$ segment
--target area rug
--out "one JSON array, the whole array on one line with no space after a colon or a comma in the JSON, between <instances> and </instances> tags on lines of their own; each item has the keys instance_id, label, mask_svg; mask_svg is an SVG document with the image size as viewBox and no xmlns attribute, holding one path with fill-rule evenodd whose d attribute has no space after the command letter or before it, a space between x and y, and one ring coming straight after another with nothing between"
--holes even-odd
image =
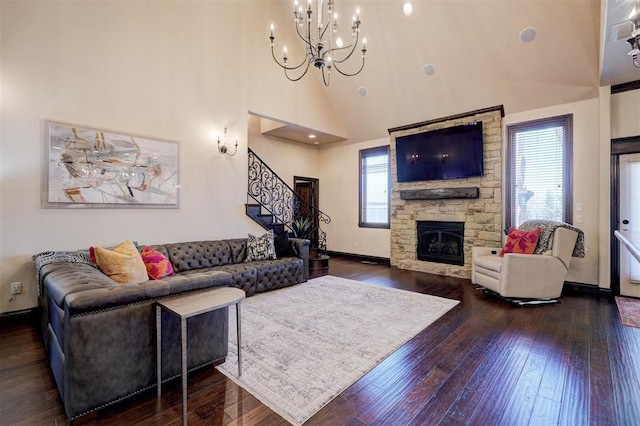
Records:
<instances>
[{"instance_id":1,"label":"area rug","mask_svg":"<svg viewBox=\"0 0 640 426\"><path fill-rule=\"evenodd\" d=\"M389 355L456 305L457 301L413 292L378 286L332 276L323 276L299 285L253 296L241 303L243 376L237 377L237 361L235 323L235 309L230 308L229 339L229 353L226 362L218 367L220 371L295 426L300 425Z\"/></svg>"},{"instance_id":2,"label":"area rug","mask_svg":"<svg viewBox=\"0 0 640 426\"><path fill-rule=\"evenodd\" d=\"M640 328L640 299L629 298L616 296L615 298L621 320L623 325L628 326Z\"/></svg>"}]
</instances>

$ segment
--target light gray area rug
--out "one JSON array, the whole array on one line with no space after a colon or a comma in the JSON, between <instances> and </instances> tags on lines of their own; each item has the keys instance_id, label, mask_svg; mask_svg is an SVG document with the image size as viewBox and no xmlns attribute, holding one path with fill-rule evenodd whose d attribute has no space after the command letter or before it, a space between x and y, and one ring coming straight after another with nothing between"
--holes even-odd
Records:
<instances>
[{"instance_id":1,"label":"light gray area rug","mask_svg":"<svg viewBox=\"0 0 640 426\"><path fill-rule=\"evenodd\" d=\"M310 280L303 284L253 296L241 303L243 375L237 377L237 351L235 309L230 307L229 338L229 353L226 362L218 367L220 371L294 425L300 425L389 355L456 305L457 301L413 292L377 286L332 276L325 276Z\"/></svg>"}]
</instances>

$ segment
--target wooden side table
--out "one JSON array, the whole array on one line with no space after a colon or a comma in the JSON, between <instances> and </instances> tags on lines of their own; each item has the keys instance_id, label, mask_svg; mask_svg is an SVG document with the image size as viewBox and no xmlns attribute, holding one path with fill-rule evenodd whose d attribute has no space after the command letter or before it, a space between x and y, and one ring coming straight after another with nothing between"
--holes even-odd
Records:
<instances>
[{"instance_id":1,"label":"wooden side table","mask_svg":"<svg viewBox=\"0 0 640 426\"><path fill-rule=\"evenodd\" d=\"M240 304L245 298L245 292L239 289L224 287L177 297L157 301L156 310L157 352L157 397L161 396L161 311L164 309L180 318L181 324L181 353L182 387L183 399L182 403L183 413L183 425L187 425L187 319L202 314L235 304L236 308L238 367L238 374L242 375L241 364L241 313Z\"/></svg>"}]
</instances>

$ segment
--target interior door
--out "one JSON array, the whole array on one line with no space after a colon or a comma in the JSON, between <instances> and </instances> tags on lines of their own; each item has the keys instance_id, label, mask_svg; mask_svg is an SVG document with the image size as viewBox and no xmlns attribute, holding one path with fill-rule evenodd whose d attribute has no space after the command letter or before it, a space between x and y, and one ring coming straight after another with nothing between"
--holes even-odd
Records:
<instances>
[{"instance_id":1,"label":"interior door","mask_svg":"<svg viewBox=\"0 0 640 426\"><path fill-rule=\"evenodd\" d=\"M314 232L312 237L313 241L317 243L318 239L318 235L319 217L316 210L319 209L319 179L313 178L294 176L294 190L297 196L304 202L300 207L297 214L303 217L308 217L312 219Z\"/></svg>"},{"instance_id":2,"label":"interior door","mask_svg":"<svg viewBox=\"0 0 640 426\"><path fill-rule=\"evenodd\" d=\"M640 248L640 153L624 155L620 155L620 203L619 207L620 215L620 222L618 225L618 229L623 232L632 243ZM629 252L623 245L620 249L620 294L624 296L640 297L640 263Z\"/></svg>"}]
</instances>

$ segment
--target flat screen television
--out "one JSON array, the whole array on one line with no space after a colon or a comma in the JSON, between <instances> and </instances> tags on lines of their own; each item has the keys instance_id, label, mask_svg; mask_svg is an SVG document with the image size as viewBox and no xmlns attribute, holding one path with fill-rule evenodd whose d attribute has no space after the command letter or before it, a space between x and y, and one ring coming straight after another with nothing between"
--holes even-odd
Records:
<instances>
[{"instance_id":1,"label":"flat screen television","mask_svg":"<svg viewBox=\"0 0 640 426\"><path fill-rule=\"evenodd\" d=\"M483 176L483 145L482 122L474 122L466 124L396 138L397 177L399 182L407 182L450 179Z\"/></svg>"}]
</instances>

